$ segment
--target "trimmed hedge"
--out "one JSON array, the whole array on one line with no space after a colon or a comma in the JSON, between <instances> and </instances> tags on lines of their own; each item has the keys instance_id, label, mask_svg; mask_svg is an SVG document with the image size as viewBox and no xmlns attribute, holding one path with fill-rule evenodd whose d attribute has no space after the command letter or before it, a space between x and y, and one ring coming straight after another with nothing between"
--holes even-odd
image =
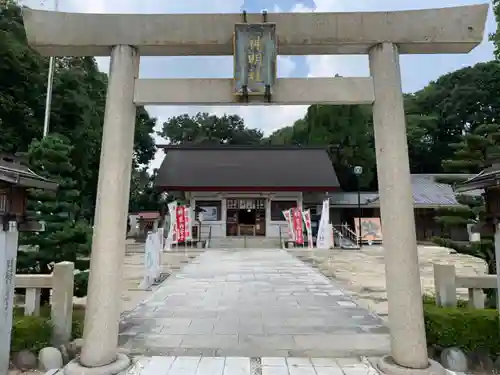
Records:
<instances>
[{"instance_id":1,"label":"trimmed hedge","mask_svg":"<svg viewBox=\"0 0 500 375\"><path fill-rule=\"evenodd\" d=\"M449 308L438 307L424 298L424 308L425 326L428 345L440 348L453 347L458 347L467 352L480 349L486 350L492 355L500 355L500 344L499 323L498 312L494 309L474 309L465 307Z\"/></svg>"},{"instance_id":2,"label":"trimmed hedge","mask_svg":"<svg viewBox=\"0 0 500 375\"><path fill-rule=\"evenodd\" d=\"M14 314L11 341L11 352L17 352L25 349L37 353L43 348L51 345L52 331L52 326L50 320L50 308L43 307L40 312L40 316L24 316L22 309L16 308ZM73 315L72 334L72 339L81 338L83 334L83 330L85 310L80 307L74 307Z\"/></svg>"}]
</instances>

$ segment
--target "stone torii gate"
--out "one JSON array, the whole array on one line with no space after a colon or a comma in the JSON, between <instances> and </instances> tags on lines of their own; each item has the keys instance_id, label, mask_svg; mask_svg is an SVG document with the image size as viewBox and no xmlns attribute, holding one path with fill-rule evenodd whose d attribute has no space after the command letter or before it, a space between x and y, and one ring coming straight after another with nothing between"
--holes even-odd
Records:
<instances>
[{"instance_id":1,"label":"stone torii gate","mask_svg":"<svg viewBox=\"0 0 500 375\"><path fill-rule=\"evenodd\" d=\"M379 189L381 197L381 213L383 226L391 345L391 356L380 361L379 368L389 374L437 374L445 371L427 357L408 155L399 60L399 54L468 53L482 41L489 4L450 8L394 12L269 14L267 21L276 25L277 54L286 55L368 54L371 77L349 78L296 78L278 79L273 87L272 105L347 104L372 103ZM236 24L241 22L241 14L78 14L33 10L24 8L23 18L29 44L45 56L111 56L110 73L103 132L87 309L81 358L65 369L66 374L116 374L129 365L130 361L126 356L116 353L120 310L120 287L123 264L136 105L243 105L232 92L233 79L139 79L139 56L216 56L233 54L233 34ZM247 14L247 22L261 23L262 14ZM248 104L263 104L252 99Z\"/></svg>"}]
</instances>

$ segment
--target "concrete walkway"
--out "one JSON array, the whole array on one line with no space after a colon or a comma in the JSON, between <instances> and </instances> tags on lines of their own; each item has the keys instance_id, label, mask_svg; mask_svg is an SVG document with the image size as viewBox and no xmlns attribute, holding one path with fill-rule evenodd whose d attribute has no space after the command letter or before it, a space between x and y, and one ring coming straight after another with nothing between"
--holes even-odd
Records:
<instances>
[{"instance_id":1,"label":"concrete walkway","mask_svg":"<svg viewBox=\"0 0 500 375\"><path fill-rule=\"evenodd\" d=\"M246 249L238 251L208 250L166 281L147 302L140 305L123 319L119 340L122 351L135 355L154 356L180 356L249 357L332 357L377 356L389 353L389 341L388 332L381 320L358 306L336 286L323 276L285 251L261 249Z\"/></svg>"}]
</instances>

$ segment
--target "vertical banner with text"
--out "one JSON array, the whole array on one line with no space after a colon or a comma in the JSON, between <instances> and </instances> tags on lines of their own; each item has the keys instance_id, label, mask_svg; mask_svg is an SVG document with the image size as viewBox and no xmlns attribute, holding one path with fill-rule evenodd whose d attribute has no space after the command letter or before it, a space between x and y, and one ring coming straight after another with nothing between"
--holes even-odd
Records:
<instances>
[{"instance_id":1,"label":"vertical banner with text","mask_svg":"<svg viewBox=\"0 0 500 375\"><path fill-rule=\"evenodd\" d=\"M180 243L184 243L186 240L186 219L185 206L181 205L176 207L176 226L177 242Z\"/></svg>"},{"instance_id":2,"label":"vertical banner with text","mask_svg":"<svg viewBox=\"0 0 500 375\"><path fill-rule=\"evenodd\" d=\"M303 228L303 221L301 209L297 207L296 207L292 209L293 217L293 226L295 237L295 243L300 245L304 245Z\"/></svg>"},{"instance_id":3,"label":"vertical banner with text","mask_svg":"<svg viewBox=\"0 0 500 375\"><path fill-rule=\"evenodd\" d=\"M290 209L282 211L282 212L288 225L289 233L289 239L293 241L294 241L295 238L294 229L293 223L292 210Z\"/></svg>"},{"instance_id":4,"label":"vertical banner with text","mask_svg":"<svg viewBox=\"0 0 500 375\"><path fill-rule=\"evenodd\" d=\"M307 237L308 247L310 249L314 248L313 247L312 227L310 210L309 209L302 212L303 218L305 224Z\"/></svg>"},{"instance_id":5,"label":"vertical banner with text","mask_svg":"<svg viewBox=\"0 0 500 375\"><path fill-rule=\"evenodd\" d=\"M184 224L185 222L185 232L184 236L185 240L192 240L192 211L191 207L185 206L184 207L184 215L185 219Z\"/></svg>"},{"instance_id":6,"label":"vertical banner with text","mask_svg":"<svg viewBox=\"0 0 500 375\"><path fill-rule=\"evenodd\" d=\"M171 245L177 243L176 216L176 214L177 202L175 201L168 204L169 214L169 227L168 231L167 238L166 248L171 249Z\"/></svg>"},{"instance_id":7,"label":"vertical banner with text","mask_svg":"<svg viewBox=\"0 0 500 375\"><path fill-rule=\"evenodd\" d=\"M322 211L317 235L316 246L319 249L329 249L333 244L332 235L330 232L330 228L329 221L330 223L329 214L329 200L327 199L323 201Z\"/></svg>"}]
</instances>

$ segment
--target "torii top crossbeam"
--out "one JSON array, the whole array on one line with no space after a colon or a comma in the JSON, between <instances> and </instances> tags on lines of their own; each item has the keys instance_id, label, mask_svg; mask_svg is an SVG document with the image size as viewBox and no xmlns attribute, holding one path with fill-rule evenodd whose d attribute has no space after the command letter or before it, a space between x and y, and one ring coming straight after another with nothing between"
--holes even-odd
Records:
<instances>
[{"instance_id":1,"label":"torii top crossbeam","mask_svg":"<svg viewBox=\"0 0 500 375\"><path fill-rule=\"evenodd\" d=\"M385 12L323 13L269 13L268 22L276 23L278 39L278 54L285 55L365 54L372 46L381 42L390 42L398 45L400 54L468 53L483 40L489 4L433 9ZM109 56L111 47L117 45L132 45L138 48L141 56L159 56L232 55L234 25L242 21L241 14L88 14L45 11L24 8L23 17L29 44L43 55L58 56ZM248 23L261 22L262 14L247 14Z\"/></svg>"}]
</instances>

